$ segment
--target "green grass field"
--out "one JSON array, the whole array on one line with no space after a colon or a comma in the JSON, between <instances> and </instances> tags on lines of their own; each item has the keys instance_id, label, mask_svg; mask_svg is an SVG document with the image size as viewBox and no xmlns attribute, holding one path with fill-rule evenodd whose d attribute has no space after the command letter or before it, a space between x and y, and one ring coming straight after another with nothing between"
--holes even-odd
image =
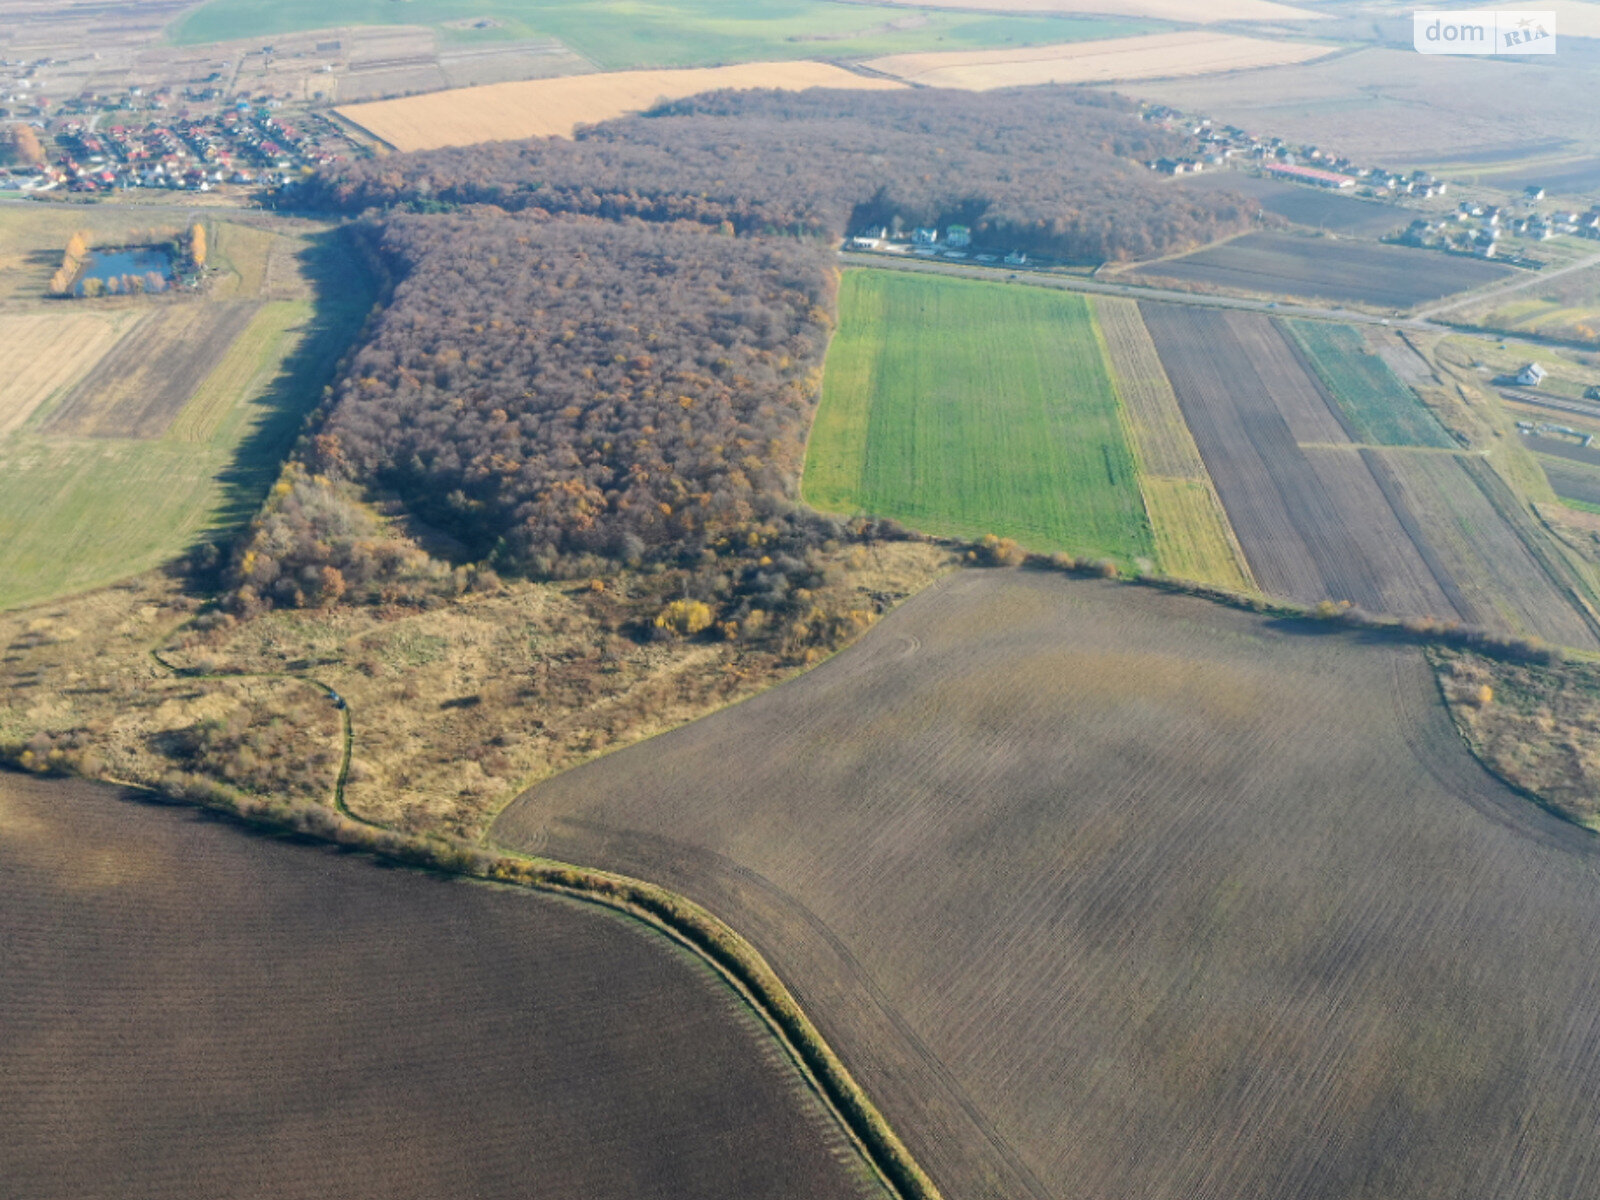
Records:
<instances>
[{"instance_id":1,"label":"green grass field","mask_svg":"<svg viewBox=\"0 0 1600 1200\"><path fill-rule=\"evenodd\" d=\"M1083 19L930 11L814 0L406 0L213 0L173 23L169 40L187 45L354 25L427 25L439 27L443 39L452 43L534 37L554 37L602 69L704 65L764 59L863 57L891 53L1077 41L1147 32L1162 27L1156 23L1116 19ZM485 30L446 29L443 23L485 17L498 23Z\"/></svg>"},{"instance_id":2,"label":"green grass field","mask_svg":"<svg viewBox=\"0 0 1600 1200\"><path fill-rule=\"evenodd\" d=\"M1454 448L1447 432L1382 358L1367 349L1359 329L1323 322L1290 321L1285 323L1348 418L1360 442L1382 445Z\"/></svg>"},{"instance_id":3,"label":"green grass field","mask_svg":"<svg viewBox=\"0 0 1600 1200\"><path fill-rule=\"evenodd\" d=\"M372 299L369 284L354 271L342 276L335 271L336 246L307 244L304 266L323 275L316 302L268 301L211 371L161 438L139 439L51 436L39 431L55 400L47 402L20 430L0 440L0 608L15 607L103 585L170 560L207 535L241 524L253 514L333 365L360 324Z\"/></svg>"},{"instance_id":4,"label":"green grass field","mask_svg":"<svg viewBox=\"0 0 1600 1200\"><path fill-rule=\"evenodd\" d=\"M1134 461L1085 300L1064 292L884 271L847 271L841 285L840 324L828 355L821 405L808 448L804 486L806 502L825 511L889 516L929 533L972 538L989 532L1014 538L1029 549L1111 557L1125 563L1155 555Z\"/></svg>"}]
</instances>

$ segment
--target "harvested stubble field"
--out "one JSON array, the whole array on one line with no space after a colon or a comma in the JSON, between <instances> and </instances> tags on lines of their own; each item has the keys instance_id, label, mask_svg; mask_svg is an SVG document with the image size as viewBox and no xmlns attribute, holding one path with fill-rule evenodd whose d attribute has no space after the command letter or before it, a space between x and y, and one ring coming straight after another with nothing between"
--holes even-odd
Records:
<instances>
[{"instance_id":1,"label":"harvested stubble field","mask_svg":"<svg viewBox=\"0 0 1600 1200\"><path fill-rule=\"evenodd\" d=\"M390 870L321 848L254 836L184 808L157 806L102 787L0 774L0 994L7 1030L0 1042L0 1172L8 1195L67 1200L250 1196L483 1197L862 1197L877 1194L843 1136L755 1017L701 961L620 915L536 894Z\"/></svg>"},{"instance_id":2,"label":"harvested stubble field","mask_svg":"<svg viewBox=\"0 0 1600 1200\"><path fill-rule=\"evenodd\" d=\"M1467 755L1417 650L1317 632L1153 591L1023 572L968 572L913 598L857 646L792 683L644 746L606 757L528 792L494 826L498 841L659 881L702 901L761 947L947 1195L1181 1197L1404 1195L1415 1200L1588 1194L1599 1187L1600 987L1592 953L1600 928L1594 843L1501 787Z\"/></svg>"},{"instance_id":3,"label":"harvested stubble field","mask_svg":"<svg viewBox=\"0 0 1600 1200\"><path fill-rule=\"evenodd\" d=\"M815 87L880 90L904 86L892 80L856 74L830 64L802 61L753 63L735 66L662 71L635 71L510 82L342 107L339 114L397 149L407 151L540 136L571 136L577 124L596 123L647 108L663 98L676 99L718 89L761 88L800 90Z\"/></svg>"},{"instance_id":4,"label":"harvested stubble field","mask_svg":"<svg viewBox=\"0 0 1600 1200\"><path fill-rule=\"evenodd\" d=\"M1267 296L1291 295L1311 300L1364 304L1397 311L1506 278L1513 269L1481 260L1395 245L1348 241L1276 232L1253 233L1177 258L1148 263L1128 271L1136 278Z\"/></svg>"},{"instance_id":5,"label":"harvested stubble field","mask_svg":"<svg viewBox=\"0 0 1600 1200\"><path fill-rule=\"evenodd\" d=\"M59 307L51 312L0 314L0 346L26 350L22 361L9 365L0 382L0 438L23 426L31 415L52 396L91 368L109 351L127 325L126 315L62 311Z\"/></svg>"},{"instance_id":6,"label":"harvested stubble field","mask_svg":"<svg viewBox=\"0 0 1600 1200\"><path fill-rule=\"evenodd\" d=\"M1248 591L1254 587L1245 560L1136 304L1123 298L1096 297L1091 304L1105 343L1106 357L1113 385L1122 404L1161 571L1174 576Z\"/></svg>"},{"instance_id":7,"label":"harvested stubble field","mask_svg":"<svg viewBox=\"0 0 1600 1200\"><path fill-rule=\"evenodd\" d=\"M160 438L201 383L228 354L235 340L254 318L258 306L249 302L195 302L158 305L147 312L50 412L40 431L48 435L76 437Z\"/></svg>"},{"instance_id":8,"label":"harvested stubble field","mask_svg":"<svg viewBox=\"0 0 1600 1200\"><path fill-rule=\"evenodd\" d=\"M840 325L828 353L821 405L809 439L803 489L807 502L825 511L889 516L928 533L974 538L990 532L1015 539L1030 549L1130 560L1153 553L1134 462L1086 299L1062 292L887 271L856 270L846 273L840 287Z\"/></svg>"},{"instance_id":9,"label":"harvested stubble field","mask_svg":"<svg viewBox=\"0 0 1600 1200\"><path fill-rule=\"evenodd\" d=\"M221 225L216 263L223 270L213 294L49 303L7 303L1 322L41 315L51 321L111 322L118 340L39 399L29 422L0 434L0 608L103 585L181 554L198 537L249 518L281 463L282 453L371 303L370 282L344 251L338 235L303 222L256 219L257 229ZM0 209L0 232L22 263L44 255L59 262L61 238L82 222L82 213L14 213ZM97 225L137 230L127 212L95 212ZM134 212L147 230L153 214Z\"/></svg>"},{"instance_id":10,"label":"harvested stubble field","mask_svg":"<svg viewBox=\"0 0 1600 1200\"><path fill-rule=\"evenodd\" d=\"M1405 386L1383 357L1369 349L1362 329L1325 322L1287 321L1283 326L1302 350L1329 394L1336 400L1357 441L1379 445L1454 448L1456 444L1411 389Z\"/></svg>"},{"instance_id":11,"label":"harvested stubble field","mask_svg":"<svg viewBox=\"0 0 1600 1200\"><path fill-rule=\"evenodd\" d=\"M1023 48L902 54L870 60L866 65L888 75L925 86L978 90L1025 85L1087 83L1232 72L1305 61L1331 53L1333 46L1261 39L1191 30L1132 37Z\"/></svg>"}]
</instances>

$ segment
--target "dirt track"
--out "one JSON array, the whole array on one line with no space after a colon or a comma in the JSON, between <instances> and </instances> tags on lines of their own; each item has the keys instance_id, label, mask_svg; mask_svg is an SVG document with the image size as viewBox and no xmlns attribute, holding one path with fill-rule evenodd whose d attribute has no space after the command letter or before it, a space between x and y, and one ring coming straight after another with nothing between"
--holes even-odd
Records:
<instances>
[{"instance_id":1,"label":"dirt track","mask_svg":"<svg viewBox=\"0 0 1600 1200\"><path fill-rule=\"evenodd\" d=\"M948 1196L1181 1198L1406 1196L1412 1200L1539 1200L1600 1190L1600 910L1595 840L1531 807L1486 776L1461 746L1418 652L1280 624L1183 598L1042 574L965 572L913 599L856 647L793 682L689 727L553 779L520 798L494 827L499 841L656 880L708 904L764 950Z\"/></svg>"}]
</instances>

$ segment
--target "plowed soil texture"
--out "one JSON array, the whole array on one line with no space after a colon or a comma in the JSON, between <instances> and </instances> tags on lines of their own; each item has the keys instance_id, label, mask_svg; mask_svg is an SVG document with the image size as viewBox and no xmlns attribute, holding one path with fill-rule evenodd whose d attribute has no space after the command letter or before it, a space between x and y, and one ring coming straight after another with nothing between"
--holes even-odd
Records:
<instances>
[{"instance_id":1,"label":"plowed soil texture","mask_svg":"<svg viewBox=\"0 0 1600 1200\"><path fill-rule=\"evenodd\" d=\"M709 968L644 927L601 909L520 891L463 883L247 833L184 810L137 802L107 788L0 775L0 1194L33 1200L274 1198L723 1198L868 1196L853 1155L763 1028Z\"/></svg>"},{"instance_id":2,"label":"plowed soil texture","mask_svg":"<svg viewBox=\"0 0 1600 1200\"><path fill-rule=\"evenodd\" d=\"M1141 282L1148 278L1263 296L1283 295L1328 302L1357 303L1396 311L1506 278L1513 269L1480 260L1401 246L1303 236L1286 233L1252 233L1179 258L1150 263L1129 273Z\"/></svg>"},{"instance_id":3,"label":"plowed soil texture","mask_svg":"<svg viewBox=\"0 0 1600 1200\"><path fill-rule=\"evenodd\" d=\"M1545 1200L1600 1191L1600 877L1594 837L1522 801L1482 770L1457 736L1420 652L1123 585L1019 571L967 571L910 600L849 651L761 697L538 785L500 817L495 835L571 861L600 863L675 886L707 904L760 944L948 1196L1177 1199L1271 1197Z\"/></svg>"},{"instance_id":4,"label":"plowed soil texture","mask_svg":"<svg viewBox=\"0 0 1600 1200\"><path fill-rule=\"evenodd\" d=\"M1374 611L1405 615L1461 617L1339 421L1339 411L1281 330L1264 316L1146 303L1141 310L1257 582L1269 593L1306 602L1348 600ZM1303 443L1327 448L1306 451Z\"/></svg>"},{"instance_id":5,"label":"plowed soil texture","mask_svg":"<svg viewBox=\"0 0 1600 1200\"><path fill-rule=\"evenodd\" d=\"M1299 225L1341 234L1375 237L1407 225L1413 214L1398 206L1349 196L1308 185L1300 185L1234 170L1222 170L1178 177L1174 184L1193 191L1232 191L1257 199L1263 208Z\"/></svg>"}]
</instances>

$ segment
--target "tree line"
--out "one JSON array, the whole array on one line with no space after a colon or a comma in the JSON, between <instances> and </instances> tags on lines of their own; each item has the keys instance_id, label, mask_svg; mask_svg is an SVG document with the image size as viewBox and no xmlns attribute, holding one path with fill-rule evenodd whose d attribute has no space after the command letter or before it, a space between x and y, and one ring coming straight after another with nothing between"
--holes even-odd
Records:
<instances>
[{"instance_id":1,"label":"tree line","mask_svg":"<svg viewBox=\"0 0 1600 1200\"><path fill-rule=\"evenodd\" d=\"M821 545L897 532L873 522L845 525L799 505L797 482L834 316L837 270L829 238L861 225L963 221L983 240L1071 257L1158 253L1247 224L1257 210L1243 198L1168 189L1130 160L1175 150L1172 135L1143 123L1125 102L1096 93L1050 87L980 95L938 92L717 92L581 131L580 135L384 157L326 169L303 188L312 204L366 213L352 229L392 282L392 294L331 390L294 470L223 569L240 613L261 605L414 597L431 588L472 584L382 547L348 501L348 487L383 490L461 547L461 559L529 576L579 578L625 565L670 573L688 605L650 611L647 633L753 632L773 616L809 621Z\"/></svg>"}]
</instances>

